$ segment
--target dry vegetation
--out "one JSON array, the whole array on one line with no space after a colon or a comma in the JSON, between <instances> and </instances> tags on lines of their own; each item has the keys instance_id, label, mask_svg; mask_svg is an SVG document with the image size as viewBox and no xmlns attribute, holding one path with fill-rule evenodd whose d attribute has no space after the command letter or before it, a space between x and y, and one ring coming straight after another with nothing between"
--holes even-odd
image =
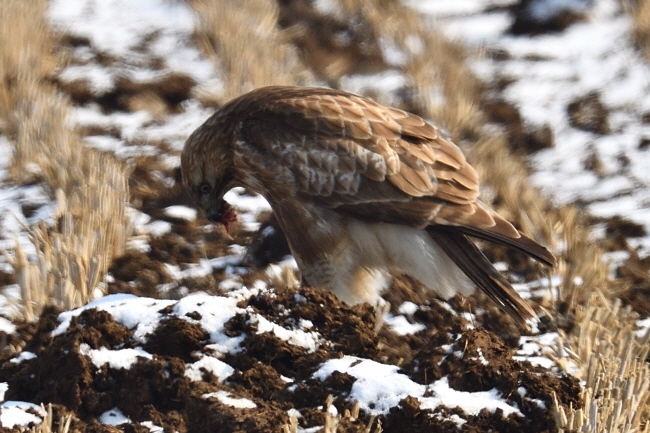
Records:
<instances>
[{"instance_id":1,"label":"dry vegetation","mask_svg":"<svg viewBox=\"0 0 650 433\"><path fill-rule=\"evenodd\" d=\"M14 184L42 183L56 203L54 227L47 227L43 224L29 228L30 238L36 249L36 261L29 261L18 243L11 259L22 294L26 320L34 320L46 303L53 303L63 308L73 308L87 302L110 265L112 258L123 250L127 233L125 214L128 193L125 169L111 157L83 147L75 131L68 126L69 102L46 82L57 62L53 52L56 39L45 19L46 1L31 1L9 0L0 3L0 76L4 84L0 89L0 115L2 131L14 147L13 158L9 169L10 179Z\"/></svg>"},{"instance_id":2,"label":"dry vegetation","mask_svg":"<svg viewBox=\"0 0 650 433\"><path fill-rule=\"evenodd\" d=\"M634 22L633 37L636 44L646 58L650 59L650 1L646 0L626 0L622 3L630 13Z\"/></svg>"},{"instance_id":3,"label":"dry vegetation","mask_svg":"<svg viewBox=\"0 0 650 433\"><path fill-rule=\"evenodd\" d=\"M635 314L631 313L629 308L622 309L618 300L604 307L602 301L595 296L580 311L581 320L574 335L569 336L568 348L558 348L558 364L562 366L570 357L580 368L580 377L588 383L583 393L584 407L567 409L556 404L557 424L561 432L577 431L582 432L595 432L606 431L612 433L637 432L650 432L649 414L647 402L650 397L650 368L646 362L650 349L650 333L640 339L636 337L634 326Z\"/></svg>"},{"instance_id":4,"label":"dry vegetation","mask_svg":"<svg viewBox=\"0 0 650 433\"><path fill-rule=\"evenodd\" d=\"M214 61L223 78L224 85L223 94L205 96L207 100L212 98L218 105L255 88L271 85L304 85L310 79L310 74L300 61L295 49L289 42L288 35L278 28L279 7L272 1L244 0L191 0L190 3L196 13L197 21L196 37L197 43L207 57Z\"/></svg>"},{"instance_id":5,"label":"dry vegetation","mask_svg":"<svg viewBox=\"0 0 650 433\"><path fill-rule=\"evenodd\" d=\"M329 395L323 407L324 419L323 433L336 433L342 420L355 420L359 418L360 412L359 406L356 402L351 411L346 409L343 414L332 415L330 411L330 407L333 403L333 399L332 395ZM371 416L368 422L366 429L367 432L382 433L381 421L376 418L376 416ZM290 419L290 424L283 426L282 431L284 433L298 433L298 419L293 415Z\"/></svg>"},{"instance_id":6,"label":"dry vegetation","mask_svg":"<svg viewBox=\"0 0 650 433\"><path fill-rule=\"evenodd\" d=\"M46 409L42 404L41 407L45 412L45 416L42 423L32 429L25 430L34 433L67 433L70 429L72 419L71 415L61 417L57 420L55 420L51 404L49 404ZM58 424L57 428L53 427Z\"/></svg>"},{"instance_id":7,"label":"dry vegetation","mask_svg":"<svg viewBox=\"0 0 650 433\"><path fill-rule=\"evenodd\" d=\"M546 304L549 315L564 323L576 323L564 337L564 346L557 348L557 365L568 370L570 360L578 366L580 378L586 381L583 408L556 407L558 426L562 431L604 431L615 432L650 431L650 373L647 362L650 335L639 341L634 335L634 313L621 308L615 297L623 288L620 283L609 281L601 251L587 241L589 231L575 208L554 209L537 190L526 186L527 172L524 161L509 151L506 134L485 136L486 117L480 106L482 86L469 70L464 50L422 25L419 16L396 1L338 0L338 5L350 19L371 29L371 37L388 39L409 55L403 69L416 93L422 112L447 127L456 141L471 145L470 158L493 193L500 212L514 221L526 232L548 245L563 245L562 258L558 271L563 281L560 299ZM66 126L67 101L48 86L45 79L56 65L50 32L31 32L31 28L48 28L43 16L47 1L6 0L0 3L0 46L13 48L0 50L0 76L5 84L0 89L0 130L16 147L10 175L13 183L44 182L58 205L56 227L37 226L30 229L38 254L38 262L29 264L19 247L12 258L23 293L25 313L31 320L43 304L52 295L64 309L85 302L107 269L111 258L122 249L127 235L123 209L128 197L124 169L111 158L82 148L76 133ZM279 30L278 22L280 11L275 2L260 0L193 0L189 2L197 13L197 43L223 73L223 93L204 97L218 104L253 88L271 84L301 85L312 81L312 71L300 59L291 41L291 29ZM635 9L636 41L647 53L650 30L650 1L640 0ZM432 100L437 91L444 95L443 101ZM297 425L285 426L285 431L296 431ZM335 419L327 431L336 431Z\"/></svg>"}]
</instances>

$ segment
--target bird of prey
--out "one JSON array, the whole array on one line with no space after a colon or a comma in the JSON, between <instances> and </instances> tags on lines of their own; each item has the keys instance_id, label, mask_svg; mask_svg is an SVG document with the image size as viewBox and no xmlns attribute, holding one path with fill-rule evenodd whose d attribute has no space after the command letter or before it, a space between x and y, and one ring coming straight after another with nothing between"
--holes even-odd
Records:
<instances>
[{"instance_id":1,"label":"bird of prey","mask_svg":"<svg viewBox=\"0 0 650 433\"><path fill-rule=\"evenodd\" d=\"M256 89L223 105L187 139L181 157L182 181L209 220L227 225L235 219L234 211L223 198L232 187L240 186L267 199L287 240L307 285L330 290L346 303L377 302L381 293L391 285L391 272L401 272L415 277L443 300L458 294L470 295L476 285L521 325L536 317L535 313L479 250L470 238L476 238L511 247L548 266L554 266L555 258L547 249L525 235L479 200L478 175L457 146L419 116L347 92L325 88L272 86Z\"/></svg>"}]
</instances>

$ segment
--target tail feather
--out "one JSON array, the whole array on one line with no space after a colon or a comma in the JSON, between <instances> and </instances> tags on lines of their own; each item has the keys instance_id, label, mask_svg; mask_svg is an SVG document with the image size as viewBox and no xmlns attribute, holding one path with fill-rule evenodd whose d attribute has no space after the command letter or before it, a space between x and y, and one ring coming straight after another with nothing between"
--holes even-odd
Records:
<instances>
[{"instance_id":1,"label":"tail feather","mask_svg":"<svg viewBox=\"0 0 650 433\"><path fill-rule=\"evenodd\" d=\"M490 298L515 320L518 324L525 328L529 328L527 321L536 319L537 317L534 311L527 302L523 300L520 296L508 282L496 269L469 238L455 227L431 226L426 229L434 240L463 272Z\"/></svg>"},{"instance_id":2,"label":"tail feather","mask_svg":"<svg viewBox=\"0 0 650 433\"><path fill-rule=\"evenodd\" d=\"M556 259L554 255L544 247L520 232L520 238L513 238L486 230L480 230L465 226L459 227L454 226L453 229L473 237L487 241L511 247L531 257L537 261L549 267L554 267L556 263Z\"/></svg>"},{"instance_id":3,"label":"tail feather","mask_svg":"<svg viewBox=\"0 0 650 433\"><path fill-rule=\"evenodd\" d=\"M555 257L545 248L519 231L509 222L498 214L491 208L480 201L469 204L441 206L437 211L430 227L446 227L456 233L460 232L473 237L514 248L528 255L539 262L551 267L555 265Z\"/></svg>"}]
</instances>

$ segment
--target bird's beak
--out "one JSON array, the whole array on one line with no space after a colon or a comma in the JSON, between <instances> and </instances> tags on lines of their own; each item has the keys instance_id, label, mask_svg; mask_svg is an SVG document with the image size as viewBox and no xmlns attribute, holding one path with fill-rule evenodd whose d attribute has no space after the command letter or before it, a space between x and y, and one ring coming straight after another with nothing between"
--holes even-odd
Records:
<instances>
[{"instance_id":1,"label":"bird's beak","mask_svg":"<svg viewBox=\"0 0 650 433\"><path fill-rule=\"evenodd\" d=\"M230 204L224 200L218 200L211 204L208 208L204 209L204 213L207 219L212 222L218 224L222 224L229 234L230 224L236 221L237 219L236 213Z\"/></svg>"},{"instance_id":2,"label":"bird's beak","mask_svg":"<svg viewBox=\"0 0 650 433\"><path fill-rule=\"evenodd\" d=\"M214 223L220 223L223 215L222 206L223 201L213 203L210 207L202 209L206 218L210 221Z\"/></svg>"}]
</instances>

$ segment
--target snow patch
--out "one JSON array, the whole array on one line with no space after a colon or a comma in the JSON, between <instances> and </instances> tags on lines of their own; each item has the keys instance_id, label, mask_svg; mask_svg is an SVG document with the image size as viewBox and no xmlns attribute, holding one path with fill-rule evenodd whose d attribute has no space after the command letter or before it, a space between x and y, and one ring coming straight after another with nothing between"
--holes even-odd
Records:
<instances>
[{"instance_id":1,"label":"snow patch","mask_svg":"<svg viewBox=\"0 0 650 433\"><path fill-rule=\"evenodd\" d=\"M112 409L103 413L99 417L99 423L106 425L116 426L127 423L131 423L131 421L128 417L123 414L119 408L116 407Z\"/></svg>"},{"instance_id":2,"label":"snow patch","mask_svg":"<svg viewBox=\"0 0 650 433\"><path fill-rule=\"evenodd\" d=\"M248 399L242 398L237 398L231 397L231 393L224 391L216 391L218 392L206 393L201 396L206 399L212 398L216 398L222 403L229 406L237 408L248 409L252 409L258 406L252 401Z\"/></svg>"},{"instance_id":3,"label":"snow patch","mask_svg":"<svg viewBox=\"0 0 650 433\"><path fill-rule=\"evenodd\" d=\"M101 347L100 349L92 349L87 343L81 343L79 349L81 354L90 358L92 363L98 368L100 368L107 363L111 369L130 369L132 365L138 362L138 358L153 359L154 356L140 348L130 349L123 349L111 350L105 347Z\"/></svg>"},{"instance_id":4,"label":"snow patch","mask_svg":"<svg viewBox=\"0 0 650 433\"><path fill-rule=\"evenodd\" d=\"M189 378L193 381L203 381L203 371L211 373L221 381L224 380L234 373L234 368L220 360L210 356L203 356L200 360L188 365L186 365L185 376Z\"/></svg>"},{"instance_id":5,"label":"snow patch","mask_svg":"<svg viewBox=\"0 0 650 433\"><path fill-rule=\"evenodd\" d=\"M361 408L369 413L374 415L387 414L391 408L396 407L403 398L410 396L420 399L421 409L434 409L442 405L450 408L459 407L468 415L477 415L481 410L486 409L491 412L501 409L506 417L512 414L522 415L520 411L514 406L508 405L496 389L483 392L465 392L455 390L449 387L448 379L445 377L427 386L419 384L413 381L404 374L398 373L399 366L381 364L377 362L352 356L344 356L343 358L330 360L322 364L312 377L323 381L335 371L346 373L357 378L351 389L349 399L353 401L358 401ZM432 398L424 396L433 394Z\"/></svg>"},{"instance_id":6,"label":"snow patch","mask_svg":"<svg viewBox=\"0 0 650 433\"><path fill-rule=\"evenodd\" d=\"M427 328L423 324L417 323L410 323L406 317L402 315L394 316L389 313L384 316L384 321L391 329L396 334L401 336L414 334Z\"/></svg>"}]
</instances>

